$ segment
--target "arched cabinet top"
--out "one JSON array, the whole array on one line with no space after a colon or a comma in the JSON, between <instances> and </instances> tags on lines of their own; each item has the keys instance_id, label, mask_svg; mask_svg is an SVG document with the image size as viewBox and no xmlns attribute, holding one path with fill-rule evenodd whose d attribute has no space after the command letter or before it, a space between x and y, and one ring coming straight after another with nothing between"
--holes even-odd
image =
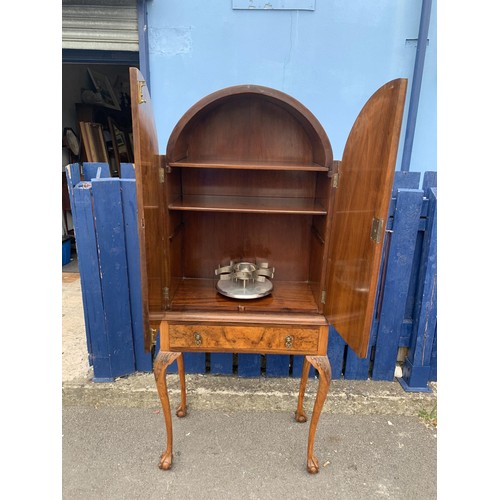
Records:
<instances>
[{"instance_id":1,"label":"arched cabinet top","mask_svg":"<svg viewBox=\"0 0 500 500\"><path fill-rule=\"evenodd\" d=\"M333 162L333 155L329 139L320 123L307 108L294 98L280 91L266 87L254 85L240 85L222 89L206 96L196 103L183 115L171 133L167 146L167 162L172 166L206 166L228 168L276 168L304 170L330 170Z\"/></svg>"}]
</instances>

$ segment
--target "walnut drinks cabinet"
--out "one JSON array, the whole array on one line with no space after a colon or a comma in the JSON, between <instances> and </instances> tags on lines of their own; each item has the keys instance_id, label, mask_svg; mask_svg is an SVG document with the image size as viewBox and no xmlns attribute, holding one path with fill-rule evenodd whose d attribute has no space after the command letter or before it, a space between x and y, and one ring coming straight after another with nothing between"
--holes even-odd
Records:
<instances>
[{"instance_id":1,"label":"walnut drinks cabinet","mask_svg":"<svg viewBox=\"0 0 500 500\"><path fill-rule=\"evenodd\" d=\"M329 139L316 117L298 101L281 91L254 85L233 86L210 94L188 109L171 132L165 155L160 155L151 100L143 77L135 67L130 70L141 262L145 348L151 349L151 333L160 330L160 348L154 364L154 373L166 424L167 446L160 460L160 469L172 467L172 420L166 381L166 366L177 360L182 399L176 416L187 415L183 352L219 352L305 355L295 418L299 423L307 420L302 404L311 363L318 371L319 384L310 424L307 451L307 470L313 474L320 469L313 451L315 434L321 410L329 389L331 372L327 355L328 327L331 323L359 357L366 357L375 299L385 225L390 199L407 84L405 79L394 80L381 87L367 102L352 127L341 161L334 161ZM257 298L232 298L218 292L215 270L231 261L256 262L267 261L275 270L271 294Z\"/></svg>"}]
</instances>

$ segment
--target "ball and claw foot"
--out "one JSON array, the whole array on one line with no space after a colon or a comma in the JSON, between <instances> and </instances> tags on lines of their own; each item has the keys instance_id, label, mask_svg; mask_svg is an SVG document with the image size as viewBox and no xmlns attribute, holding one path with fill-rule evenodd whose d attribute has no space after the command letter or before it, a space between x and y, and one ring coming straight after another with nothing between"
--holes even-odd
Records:
<instances>
[{"instance_id":1,"label":"ball and claw foot","mask_svg":"<svg viewBox=\"0 0 500 500\"><path fill-rule=\"evenodd\" d=\"M176 415L178 418L182 418L186 416L187 414L187 408L184 406L179 406L176 411Z\"/></svg>"},{"instance_id":2,"label":"ball and claw foot","mask_svg":"<svg viewBox=\"0 0 500 500\"><path fill-rule=\"evenodd\" d=\"M307 421L307 417L305 413L300 411L296 411L295 414L295 420L300 423L304 423Z\"/></svg>"},{"instance_id":3,"label":"ball and claw foot","mask_svg":"<svg viewBox=\"0 0 500 500\"><path fill-rule=\"evenodd\" d=\"M167 452L164 452L161 456L159 464L159 468L163 470L168 470L171 468L172 464L172 460L173 458L171 453L167 454Z\"/></svg>"},{"instance_id":4,"label":"ball and claw foot","mask_svg":"<svg viewBox=\"0 0 500 500\"><path fill-rule=\"evenodd\" d=\"M312 456L312 458L308 460L307 465L307 471L311 474L315 474L319 472L319 466L318 459L314 456Z\"/></svg>"}]
</instances>

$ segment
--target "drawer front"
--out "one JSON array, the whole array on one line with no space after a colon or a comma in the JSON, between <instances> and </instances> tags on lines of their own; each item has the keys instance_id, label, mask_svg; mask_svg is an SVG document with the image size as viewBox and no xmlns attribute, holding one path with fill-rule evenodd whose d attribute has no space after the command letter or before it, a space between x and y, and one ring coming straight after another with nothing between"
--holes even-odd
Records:
<instances>
[{"instance_id":1,"label":"drawer front","mask_svg":"<svg viewBox=\"0 0 500 500\"><path fill-rule=\"evenodd\" d=\"M162 350L166 344L167 349L193 351L236 352L273 353L308 354L316 354L318 351L320 327L242 326L174 324L168 324L166 343L162 343Z\"/></svg>"}]
</instances>

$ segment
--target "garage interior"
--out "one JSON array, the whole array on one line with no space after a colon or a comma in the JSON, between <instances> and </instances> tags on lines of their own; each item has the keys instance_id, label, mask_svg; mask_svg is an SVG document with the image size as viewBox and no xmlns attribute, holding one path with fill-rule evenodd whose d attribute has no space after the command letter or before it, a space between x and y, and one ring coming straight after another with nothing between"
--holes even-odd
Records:
<instances>
[{"instance_id":1,"label":"garage interior","mask_svg":"<svg viewBox=\"0 0 500 500\"><path fill-rule=\"evenodd\" d=\"M130 102L129 67L139 67L139 45L138 22L141 2L134 0L62 0L62 119L61 123L62 145L62 213L63 271L78 272L76 249L66 177L65 168L69 163L104 162L109 164L112 176L120 176L120 163L130 163L134 162ZM71 246L71 256L65 264L64 250L65 242L67 247Z\"/></svg>"}]
</instances>

